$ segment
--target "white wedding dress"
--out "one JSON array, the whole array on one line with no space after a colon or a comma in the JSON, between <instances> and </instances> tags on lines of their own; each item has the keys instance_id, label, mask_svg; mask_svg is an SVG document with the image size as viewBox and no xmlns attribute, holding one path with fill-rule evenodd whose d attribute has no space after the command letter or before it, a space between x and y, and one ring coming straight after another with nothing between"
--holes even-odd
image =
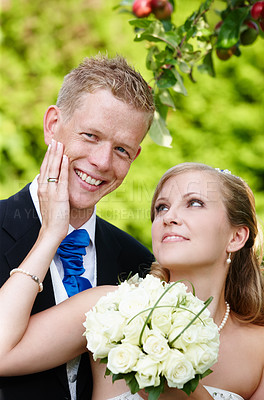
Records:
<instances>
[{"instance_id":1,"label":"white wedding dress","mask_svg":"<svg viewBox=\"0 0 264 400\"><path fill-rule=\"evenodd\" d=\"M221 389L213 388L215 387L204 386L206 390L207 390L214 400L244 400L241 396L232 392L226 391ZM109 400L142 400L142 399L138 394L134 394L134 395L129 392L120 395L116 397L108 399Z\"/></svg>"}]
</instances>

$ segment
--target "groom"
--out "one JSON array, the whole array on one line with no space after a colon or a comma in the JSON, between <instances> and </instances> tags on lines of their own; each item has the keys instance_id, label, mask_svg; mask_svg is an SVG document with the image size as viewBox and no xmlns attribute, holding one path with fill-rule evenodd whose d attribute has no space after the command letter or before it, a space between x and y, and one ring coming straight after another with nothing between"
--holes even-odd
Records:
<instances>
[{"instance_id":1,"label":"groom","mask_svg":"<svg viewBox=\"0 0 264 400\"><path fill-rule=\"evenodd\" d=\"M150 265L153 260L152 254L142 245L126 233L96 216L95 205L103 197L114 190L122 183L128 172L131 164L140 153L140 145L152 122L154 107L152 96L147 84L140 75L119 56L112 59L102 56L87 58L75 69L66 76L58 96L57 103L48 108L44 117L44 141L48 146L53 139L62 143L69 160L69 180L70 220L69 233L78 228L86 229L91 239L84 257L84 276L90 280L92 286L106 284L116 284L119 275L137 272L140 264ZM10 198L0 202L0 240L1 244L0 265L0 286L8 279L11 270L18 267L36 241L41 224L41 218L38 199L38 183L36 177L32 183ZM66 365L47 371L25 376L0 378L0 400L87 400L91 398L92 384L88 355L84 354L81 358L73 360ZM64 272L60 258L57 254L51 264L50 269L43 283L44 289L38 296L34 305L33 313L42 311L66 299L67 295L62 282Z\"/></svg>"}]
</instances>

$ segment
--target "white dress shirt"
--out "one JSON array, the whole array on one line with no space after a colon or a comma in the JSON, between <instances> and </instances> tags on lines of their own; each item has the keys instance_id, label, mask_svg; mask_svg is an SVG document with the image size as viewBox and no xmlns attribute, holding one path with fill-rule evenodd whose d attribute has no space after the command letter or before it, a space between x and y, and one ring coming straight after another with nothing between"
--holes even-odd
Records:
<instances>
[{"instance_id":1,"label":"white dress shirt","mask_svg":"<svg viewBox=\"0 0 264 400\"><path fill-rule=\"evenodd\" d=\"M88 278L94 288L97 284L96 252L95 243L96 208L96 206L90 219L81 226L80 229L85 229L88 233L90 237L90 242L86 249L86 254L83 258L83 264L85 271L82 276ZM63 266L59 256L56 253L50 265L50 270L56 304L60 303L68 298L66 290L62 282L64 275ZM67 365L67 371L70 390L72 400L76 400L76 384L78 368L79 366L80 356L75 359L68 362ZM38 175L30 185L29 190L36 210L41 223L42 223L42 219L37 192L38 188ZM75 229L69 224L68 234L72 232Z\"/></svg>"}]
</instances>

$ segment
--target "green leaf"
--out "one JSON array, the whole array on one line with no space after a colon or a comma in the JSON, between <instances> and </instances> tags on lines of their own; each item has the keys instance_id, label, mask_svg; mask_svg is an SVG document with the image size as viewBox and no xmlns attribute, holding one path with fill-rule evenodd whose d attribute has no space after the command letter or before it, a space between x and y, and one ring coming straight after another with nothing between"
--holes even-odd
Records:
<instances>
[{"instance_id":1,"label":"green leaf","mask_svg":"<svg viewBox=\"0 0 264 400\"><path fill-rule=\"evenodd\" d=\"M148 400L155 400L159 399L160 395L164 392L165 378L164 376L161 376L160 381L160 385L155 387L151 386L152 387L147 387L145 388L145 392L149 393L148 398Z\"/></svg>"},{"instance_id":2,"label":"green leaf","mask_svg":"<svg viewBox=\"0 0 264 400\"><path fill-rule=\"evenodd\" d=\"M152 140L156 143L162 146L166 147L171 148L172 138L169 131L166 126L165 120L162 118L158 112L155 112L153 122L149 131L149 134Z\"/></svg>"},{"instance_id":3,"label":"green leaf","mask_svg":"<svg viewBox=\"0 0 264 400\"><path fill-rule=\"evenodd\" d=\"M145 40L153 42L159 42L157 41L163 42L170 46L175 50L180 42L181 38L175 30L166 32L163 25L159 20L154 20L156 21L143 19L143 21L139 24L136 20L130 21L131 24L143 29L142 31L138 31L135 36L134 41L138 42L139 41Z\"/></svg>"},{"instance_id":4,"label":"green leaf","mask_svg":"<svg viewBox=\"0 0 264 400\"><path fill-rule=\"evenodd\" d=\"M238 42L240 33L240 29L242 24L246 18L248 14L249 9L247 6L242 8L238 8L233 10L228 14L221 27L219 33L218 38L216 44L216 48L229 48L233 46Z\"/></svg>"},{"instance_id":5,"label":"green leaf","mask_svg":"<svg viewBox=\"0 0 264 400\"><path fill-rule=\"evenodd\" d=\"M152 46L149 50L146 59L146 65L147 69L155 71L156 70L159 68L159 64L157 63L155 55L157 55L159 54L159 50L157 46Z\"/></svg>"},{"instance_id":6,"label":"green leaf","mask_svg":"<svg viewBox=\"0 0 264 400\"><path fill-rule=\"evenodd\" d=\"M213 372L211 369L207 369L203 374L200 374L200 379L202 379L209 375Z\"/></svg>"},{"instance_id":7,"label":"green leaf","mask_svg":"<svg viewBox=\"0 0 264 400\"><path fill-rule=\"evenodd\" d=\"M173 71L169 69L164 69L161 75L157 81L157 86L162 89L164 89L172 87L176 84L177 80Z\"/></svg>"},{"instance_id":8,"label":"green leaf","mask_svg":"<svg viewBox=\"0 0 264 400\"><path fill-rule=\"evenodd\" d=\"M188 395L195 391L195 390L198 385L199 381L211 373L212 373L212 370L208 369L202 374L196 374L194 378L191 380L184 384L184 386L182 390Z\"/></svg>"},{"instance_id":9,"label":"green leaf","mask_svg":"<svg viewBox=\"0 0 264 400\"><path fill-rule=\"evenodd\" d=\"M148 28L153 22L153 20L150 20L145 18L141 18L139 19L134 19L129 21L129 24L136 27L144 29Z\"/></svg>"},{"instance_id":10,"label":"green leaf","mask_svg":"<svg viewBox=\"0 0 264 400\"><path fill-rule=\"evenodd\" d=\"M215 73L212 56L212 51L210 51L204 58L202 64L197 67L200 72L204 72L209 74L210 76L215 77Z\"/></svg>"},{"instance_id":11,"label":"green leaf","mask_svg":"<svg viewBox=\"0 0 264 400\"><path fill-rule=\"evenodd\" d=\"M126 379L126 376L125 378L126 382L129 387L132 394L134 394L138 392L140 388L139 387L138 383L135 377L135 372L132 373L130 373L134 375L131 375L129 380Z\"/></svg>"},{"instance_id":12,"label":"green leaf","mask_svg":"<svg viewBox=\"0 0 264 400\"><path fill-rule=\"evenodd\" d=\"M182 76L179 73L176 69L173 69L173 72L176 79L176 83L172 88L175 92L180 93L186 96L187 96L187 91L184 85Z\"/></svg>"},{"instance_id":13,"label":"green leaf","mask_svg":"<svg viewBox=\"0 0 264 400\"><path fill-rule=\"evenodd\" d=\"M186 383L182 389L188 396L193 392L194 392L197 386L198 386L199 380L199 375L195 375L195 377L191 380Z\"/></svg>"},{"instance_id":14,"label":"green leaf","mask_svg":"<svg viewBox=\"0 0 264 400\"><path fill-rule=\"evenodd\" d=\"M125 378L124 374L112 374L112 381L113 383L118 380Z\"/></svg>"},{"instance_id":15,"label":"green leaf","mask_svg":"<svg viewBox=\"0 0 264 400\"><path fill-rule=\"evenodd\" d=\"M200 5L198 13L200 14L204 12L209 9L214 0L207 0Z\"/></svg>"},{"instance_id":16,"label":"green leaf","mask_svg":"<svg viewBox=\"0 0 264 400\"><path fill-rule=\"evenodd\" d=\"M186 35L186 40L188 40L192 37L195 36L196 32L197 34L197 27L195 26L191 26L191 28L187 30Z\"/></svg>"},{"instance_id":17,"label":"green leaf","mask_svg":"<svg viewBox=\"0 0 264 400\"><path fill-rule=\"evenodd\" d=\"M175 100L171 95L169 90L165 89L166 90L162 90L159 95L159 101L164 105L171 107L175 110L176 109L176 105Z\"/></svg>"},{"instance_id":18,"label":"green leaf","mask_svg":"<svg viewBox=\"0 0 264 400\"><path fill-rule=\"evenodd\" d=\"M175 48L180 44L181 40L181 36L175 31L169 31L171 32L166 32L165 37L166 43L170 45L174 48Z\"/></svg>"},{"instance_id":19,"label":"green leaf","mask_svg":"<svg viewBox=\"0 0 264 400\"><path fill-rule=\"evenodd\" d=\"M189 74L191 70L190 66L185 62L181 60L180 59L178 64L179 64L180 71L184 73Z\"/></svg>"},{"instance_id":20,"label":"green leaf","mask_svg":"<svg viewBox=\"0 0 264 400\"><path fill-rule=\"evenodd\" d=\"M108 361L108 357L106 357L101 359L100 358L100 363L105 364L107 364Z\"/></svg>"}]
</instances>

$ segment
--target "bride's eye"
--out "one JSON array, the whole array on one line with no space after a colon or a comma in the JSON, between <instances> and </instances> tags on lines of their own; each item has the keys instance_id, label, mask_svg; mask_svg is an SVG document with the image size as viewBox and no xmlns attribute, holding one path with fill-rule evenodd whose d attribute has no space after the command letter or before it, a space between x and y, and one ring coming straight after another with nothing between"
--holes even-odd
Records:
<instances>
[{"instance_id":1,"label":"bride's eye","mask_svg":"<svg viewBox=\"0 0 264 400\"><path fill-rule=\"evenodd\" d=\"M202 207L204 206L204 202L198 199L191 199L188 203L188 207Z\"/></svg>"},{"instance_id":2,"label":"bride's eye","mask_svg":"<svg viewBox=\"0 0 264 400\"><path fill-rule=\"evenodd\" d=\"M163 211L167 211L168 210L168 206L167 206L164 204L159 204L155 207L156 213L157 214Z\"/></svg>"}]
</instances>

